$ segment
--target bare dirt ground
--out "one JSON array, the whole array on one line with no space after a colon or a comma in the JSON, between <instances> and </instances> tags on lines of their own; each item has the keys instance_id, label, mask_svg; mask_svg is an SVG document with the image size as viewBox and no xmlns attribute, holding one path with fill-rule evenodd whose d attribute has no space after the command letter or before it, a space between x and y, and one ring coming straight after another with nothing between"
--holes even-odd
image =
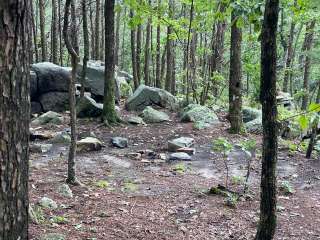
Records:
<instances>
[{"instance_id":1,"label":"bare dirt ground","mask_svg":"<svg viewBox=\"0 0 320 240\"><path fill-rule=\"evenodd\" d=\"M59 209L50 211L45 209L45 221L40 224L30 223L30 239L37 239L45 233L63 233L68 240L119 239L173 240L190 239L212 240L233 239L238 240L253 239L259 217L259 201L260 159L259 155L253 160L250 181L251 199L238 201L235 208L227 207L223 196L205 194L208 189L219 184L224 184L225 172L222 155L212 152L211 143L213 139L224 136L234 143L238 143L245 139L256 138L261 151L261 137L252 135L243 136L227 134L228 125L225 120L221 125L203 130L193 130L192 124L180 123L175 115L171 114L172 122L142 126L124 125L110 129L103 126L97 121L79 120L79 132L92 131L106 145L101 151L86 153L77 155L77 175L84 186L71 186L74 197L70 199L62 197L57 193L57 187L65 181L66 175L67 146L55 146L47 154L31 154L32 165L30 169L30 203L35 204L44 196L50 197L58 203ZM275 240L315 240L320 238L320 159L306 159L298 153L291 157L286 150L281 150L279 153L278 182L285 180L291 183L295 191L292 195L285 195L279 192L278 201L278 224ZM195 139L196 154L190 162L165 162L156 156L151 158L143 154L141 158L136 158L127 153L135 153L139 151L152 150L156 153L166 153L167 140L180 136L187 136ZM229 159L231 176L245 175L246 162L239 157ZM129 139L129 149L116 149L109 144L112 136L121 136ZM63 126L44 126L39 131L59 132L67 127L67 118ZM55 216L63 216L68 222L60 224L50 221ZM243 189L239 184L231 184L230 188L235 191Z\"/></svg>"}]
</instances>

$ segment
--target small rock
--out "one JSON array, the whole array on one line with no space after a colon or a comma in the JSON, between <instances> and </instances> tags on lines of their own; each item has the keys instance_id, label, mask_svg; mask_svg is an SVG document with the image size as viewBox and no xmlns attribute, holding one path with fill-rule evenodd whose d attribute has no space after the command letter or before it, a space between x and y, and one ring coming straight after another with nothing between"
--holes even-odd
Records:
<instances>
[{"instance_id":1,"label":"small rock","mask_svg":"<svg viewBox=\"0 0 320 240\"><path fill-rule=\"evenodd\" d=\"M65 240L66 238L63 234L53 233L48 233L50 234L46 234L40 237L40 240Z\"/></svg>"},{"instance_id":2,"label":"small rock","mask_svg":"<svg viewBox=\"0 0 320 240\"><path fill-rule=\"evenodd\" d=\"M82 152L98 151L101 150L102 146L102 142L96 138L91 137L87 137L77 142L77 151Z\"/></svg>"},{"instance_id":3,"label":"small rock","mask_svg":"<svg viewBox=\"0 0 320 240\"><path fill-rule=\"evenodd\" d=\"M186 153L190 155L194 155L196 151L195 148L183 147L184 148L180 148L175 151L179 152L183 152Z\"/></svg>"},{"instance_id":4,"label":"small rock","mask_svg":"<svg viewBox=\"0 0 320 240\"><path fill-rule=\"evenodd\" d=\"M77 103L76 108L77 116L80 118L84 118L88 117L88 118L92 117L94 117L92 118L101 116L103 109L103 104L96 103L96 101L90 97L88 96L84 96L84 97L80 99Z\"/></svg>"},{"instance_id":5,"label":"small rock","mask_svg":"<svg viewBox=\"0 0 320 240\"><path fill-rule=\"evenodd\" d=\"M138 152L136 153L129 153L128 152L127 157L138 160L141 159L142 155L142 154Z\"/></svg>"},{"instance_id":6,"label":"small rock","mask_svg":"<svg viewBox=\"0 0 320 240\"><path fill-rule=\"evenodd\" d=\"M30 147L30 152L35 153L46 153L50 151L52 147L52 144L31 144Z\"/></svg>"},{"instance_id":7,"label":"small rock","mask_svg":"<svg viewBox=\"0 0 320 240\"><path fill-rule=\"evenodd\" d=\"M169 115L164 112L158 111L149 106L145 108L142 114L144 121L148 123L158 123L170 120Z\"/></svg>"},{"instance_id":8,"label":"small rock","mask_svg":"<svg viewBox=\"0 0 320 240\"><path fill-rule=\"evenodd\" d=\"M194 139L193 138L185 137L182 137L168 141L168 150L171 152L176 152L178 149L183 148L187 148L191 147L194 143Z\"/></svg>"},{"instance_id":9,"label":"small rock","mask_svg":"<svg viewBox=\"0 0 320 240\"><path fill-rule=\"evenodd\" d=\"M191 158L187 153L181 152L177 152L179 153L174 153L170 154L169 159L170 160L182 160L187 161L191 160Z\"/></svg>"},{"instance_id":10,"label":"small rock","mask_svg":"<svg viewBox=\"0 0 320 240\"><path fill-rule=\"evenodd\" d=\"M31 123L35 125L42 125L50 123L50 124L54 124L58 125L61 124L63 119L61 115L57 113L52 111L48 111L32 121Z\"/></svg>"},{"instance_id":11,"label":"small rock","mask_svg":"<svg viewBox=\"0 0 320 240\"><path fill-rule=\"evenodd\" d=\"M52 143L57 144L69 144L71 142L71 138L69 134L66 132L61 132L56 135L54 137L51 141Z\"/></svg>"},{"instance_id":12,"label":"small rock","mask_svg":"<svg viewBox=\"0 0 320 240\"><path fill-rule=\"evenodd\" d=\"M119 148L124 148L128 147L128 139L121 137L113 137L111 140L112 145Z\"/></svg>"},{"instance_id":13,"label":"small rock","mask_svg":"<svg viewBox=\"0 0 320 240\"><path fill-rule=\"evenodd\" d=\"M127 122L132 124L139 125L141 124L142 125L146 124L145 123L141 117L135 116L130 116L127 120Z\"/></svg>"},{"instance_id":14,"label":"small rock","mask_svg":"<svg viewBox=\"0 0 320 240\"><path fill-rule=\"evenodd\" d=\"M66 197L67 198L73 198L73 194L71 189L70 188L67 184L63 184L59 186L58 189L58 193L62 196Z\"/></svg>"},{"instance_id":15,"label":"small rock","mask_svg":"<svg viewBox=\"0 0 320 240\"><path fill-rule=\"evenodd\" d=\"M39 202L40 206L47 209L51 209L53 210L58 208L58 207L57 203L53 200L47 197L43 197Z\"/></svg>"}]
</instances>

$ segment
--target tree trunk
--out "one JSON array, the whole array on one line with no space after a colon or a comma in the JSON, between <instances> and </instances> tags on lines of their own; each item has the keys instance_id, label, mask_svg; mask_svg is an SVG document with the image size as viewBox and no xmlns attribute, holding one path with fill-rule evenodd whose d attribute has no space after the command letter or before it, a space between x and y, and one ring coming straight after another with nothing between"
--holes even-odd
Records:
<instances>
[{"instance_id":1,"label":"tree trunk","mask_svg":"<svg viewBox=\"0 0 320 240\"><path fill-rule=\"evenodd\" d=\"M100 47L99 54L99 59L102 61L104 61L105 55L104 56L105 42L105 33L104 35L105 25L104 20L105 20L103 16L104 16L104 8L105 2L106 1L102 0L101 5L101 35Z\"/></svg>"},{"instance_id":2,"label":"tree trunk","mask_svg":"<svg viewBox=\"0 0 320 240\"><path fill-rule=\"evenodd\" d=\"M31 19L32 29L33 39L34 47L35 61L38 62L39 62L38 44L37 39L37 27L35 22L34 11L33 1L30 2L31 14Z\"/></svg>"},{"instance_id":3,"label":"tree trunk","mask_svg":"<svg viewBox=\"0 0 320 240\"><path fill-rule=\"evenodd\" d=\"M115 4L115 0L107 0L105 3L105 27L106 25L105 34L105 80L104 97L104 101L103 114L102 116L104 121L107 125L111 124L115 124L119 122L119 117L118 119L117 113L115 109L115 59L114 54L115 54L114 50L115 44L115 32L114 34L115 24L114 19L115 15L114 8Z\"/></svg>"},{"instance_id":4,"label":"tree trunk","mask_svg":"<svg viewBox=\"0 0 320 240\"><path fill-rule=\"evenodd\" d=\"M62 19L61 18L61 1L63 0L58 0L58 21L59 37L59 44L60 60L60 65L63 66L63 44L61 24Z\"/></svg>"},{"instance_id":5,"label":"tree trunk","mask_svg":"<svg viewBox=\"0 0 320 240\"><path fill-rule=\"evenodd\" d=\"M119 57L120 41L120 22L121 14L121 10L118 10L116 16L116 33L115 40L116 38L115 45L115 65L119 65Z\"/></svg>"},{"instance_id":6,"label":"tree trunk","mask_svg":"<svg viewBox=\"0 0 320 240\"><path fill-rule=\"evenodd\" d=\"M145 85L149 86L151 85L150 80L150 73L149 69L150 63L150 50L151 32L151 19L149 16L146 29L146 34L145 51L145 56L144 73L144 79ZM149 0L149 5L151 5L151 0Z\"/></svg>"},{"instance_id":7,"label":"tree trunk","mask_svg":"<svg viewBox=\"0 0 320 240\"><path fill-rule=\"evenodd\" d=\"M30 0L10 0L0 4L0 180L1 184L0 191L0 239L7 240L28 239L28 195L29 133L29 119L30 113L29 90L29 64L30 40L32 35L29 35L31 30L28 20L30 9Z\"/></svg>"},{"instance_id":8,"label":"tree trunk","mask_svg":"<svg viewBox=\"0 0 320 240\"><path fill-rule=\"evenodd\" d=\"M172 92L171 90L172 82L171 84L173 68L173 55L172 51L173 47L173 41L171 38L172 31L172 27L170 24L167 28L167 60L166 73L165 90ZM173 18L174 4L173 0L170 0L169 3L169 18Z\"/></svg>"},{"instance_id":9,"label":"tree trunk","mask_svg":"<svg viewBox=\"0 0 320 240\"><path fill-rule=\"evenodd\" d=\"M134 28L131 28L131 46L132 64L132 69L133 75L134 87L136 90L139 86L139 83L137 75L137 59L136 54L135 43L136 37L135 39L136 32ZM133 10L130 10L130 16L132 19L134 15Z\"/></svg>"},{"instance_id":10,"label":"tree trunk","mask_svg":"<svg viewBox=\"0 0 320 240\"><path fill-rule=\"evenodd\" d=\"M39 8L40 22L40 26L41 42L42 56L42 60L43 62L47 61L47 44L45 30L45 4L44 0L39 0Z\"/></svg>"},{"instance_id":11,"label":"tree trunk","mask_svg":"<svg viewBox=\"0 0 320 240\"><path fill-rule=\"evenodd\" d=\"M76 22L72 21L71 26L72 44L68 35L69 30L68 27L69 17L70 5L74 5L74 0L66 0L65 7L63 34L66 46L69 53L71 55L72 71L71 77L69 83L69 94L70 116L71 140L69 151L68 162L68 170L67 183L73 184L75 185L79 183L76 177L76 166L75 162L76 152L76 144L77 140L76 133L76 122L75 99L75 89L76 73L76 69L78 61L78 57L77 50L75 45L75 39L74 37L76 33L76 28L75 23Z\"/></svg>"},{"instance_id":12,"label":"tree trunk","mask_svg":"<svg viewBox=\"0 0 320 240\"><path fill-rule=\"evenodd\" d=\"M136 37L136 64L137 80L140 86L141 80L141 54L142 36L142 26L140 23L137 28Z\"/></svg>"},{"instance_id":13,"label":"tree trunk","mask_svg":"<svg viewBox=\"0 0 320 240\"><path fill-rule=\"evenodd\" d=\"M96 59L95 46L95 31L93 15L94 11L92 6L91 5L90 3L90 9L89 7L90 15L89 13L90 21L91 38L90 42L91 41L90 43L91 47L91 59Z\"/></svg>"},{"instance_id":14,"label":"tree trunk","mask_svg":"<svg viewBox=\"0 0 320 240\"><path fill-rule=\"evenodd\" d=\"M305 44L306 42L305 49L305 61L304 70L303 83L304 93L302 101L302 110L306 110L309 102L309 81L311 64L310 51L312 47L314 35L314 30L316 21L314 20L308 24L307 25L306 29Z\"/></svg>"},{"instance_id":15,"label":"tree trunk","mask_svg":"<svg viewBox=\"0 0 320 240\"><path fill-rule=\"evenodd\" d=\"M87 63L89 59L89 38L88 25L87 12L87 8L86 3L87 5L87 0L82 0L82 8L83 26L83 32L84 48L83 65L81 81L81 86L80 97L84 97L85 87L86 76L87 68Z\"/></svg>"},{"instance_id":16,"label":"tree trunk","mask_svg":"<svg viewBox=\"0 0 320 240\"><path fill-rule=\"evenodd\" d=\"M95 54L94 59L97 60L101 60L99 59L100 51L100 18L100 0L96 0L96 8L95 29L95 35L94 39L95 41Z\"/></svg>"},{"instance_id":17,"label":"tree trunk","mask_svg":"<svg viewBox=\"0 0 320 240\"><path fill-rule=\"evenodd\" d=\"M51 41L52 47L51 49L52 61L54 64L58 64L58 17L57 8L58 10L57 0L52 0L52 34L51 32L52 39Z\"/></svg>"},{"instance_id":18,"label":"tree trunk","mask_svg":"<svg viewBox=\"0 0 320 240\"><path fill-rule=\"evenodd\" d=\"M230 58L230 63L229 96L229 119L231 127L230 130L231 133L239 134L241 131L243 126L242 119L242 82L241 80L242 76L241 55L242 33L241 29L237 27L237 20L238 16L236 14L234 9L231 15L231 35Z\"/></svg>"},{"instance_id":19,"label":"tree trunk","mask_svg":"<svg viewBox=\"0 0 320 240\"><path fill-rule=\"evenodd\" d=\"M262 106L263 142L262 161L261 184L260 220L255 240L271 240L273 239L276 227L276 203L276 174L277 156L278 142L277 135L278 131L277 116L276 87L276 72L277 50L277 31L279 8L279 0L266 0L264 18L261 36L261 86L260 99Z\"/></svg>"},{"instance_id":20,"label":"tree trunk","mask_svg":"<svg viewBox=\"0 0 320 240\"><path fill-rule=\"evenodd\" d=\"M156 84L155 84L157 88L161 88L161 78L160 80L161 67L160 63L161 59L161 45L160 41L161 33L161 27L159 23L158 23L157 27L156 44ZM158 0L158 13L159 11L158 21L160 18L160 10L161 0Z\"/></svg>"}]
</instances>

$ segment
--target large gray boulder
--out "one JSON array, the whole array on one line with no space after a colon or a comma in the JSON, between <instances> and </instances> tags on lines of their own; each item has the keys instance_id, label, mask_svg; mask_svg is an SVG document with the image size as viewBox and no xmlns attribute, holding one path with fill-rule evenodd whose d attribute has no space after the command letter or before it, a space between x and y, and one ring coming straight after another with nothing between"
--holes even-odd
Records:
<instances>
[{"instance_id":1,"label":"large gray boulder","mask_svg":"<svg viewBox=\"0 0 320 240\"><path fill-rule=\"evenodd\" d=\"M103 108L103 104L96 103L96 101L88 96L84 96L84 97L80 99L77 103L76 108L77 116L80 118L93 117L97 117L101 116Z\"/></svg>"},{"instance_id":2,"label":"large gray boulder","mask_svg":"<svg viewBox=\"0 0 320 240\"><path fill-rule=\"evenodd\" d=\"M159 111L152 108L152 107L149 106L145 108L142 114L143 118L144 121L148 123L158 123L166 121L169 121L170 119L169 115L164 112Z\"/></svg>"},{"instance_id":3,"label":"large gray boulder","mask_svg":"<svg viewBox=\"0 0 320 240\"><path fill-rule=\"evenodd\" d=\"M178 150L182 148L187 148L191 147L194 143L195 142L193 138L187 137L182 137L174 139L168 141L168 151L172 152L176 152Z\"/></svg>"},{"instance_id":4,"label":"large gray boulder","mask_svg":"<svg viewBox=\"0 0 320 240\"><path fill-rule=\"evenodd\" d=\"M170 110L174 110L178 107L178 102L176 98L170 93L162 89L147 86L143 85L140 85L136 90L131 97L129 97L126 103L126 106L127 110L132 111L142 111L145 107L154 105L157 106L170 109Z\"/></svg>"},{"instance_id":5,"label":"large gray boulder","mask_svg":"<svg viewBox=\"0 0 320 240\"><path fill-rule=\"evenodd\" d=\"M36 73L37 77L37 86L38 94L41 94L55 91L56 92L68 92L69 80L71 76L70 70L67 68L62 67L49 62L41 62L43 63L38 63L34 64L31 66L31 70Z\"/></svg>"},{"instance_id":6,"label":"large gray boulder","mask_svg":"<svg viewBox=\"0 0 320 240\"><path fill-rule=\"evenodd\" d=\"M37 99L38 95L38 82L36 73L34 71L30 71L30 93L31 101L32 101L36 99Z\"/></svg>"},{"instance_id":7,"label":"large gray boulder","mask_svg":"<svg viewBox=\"0 0 320 240\"><path fill-rule=\"evenodd\" d=\"M262 111L254 108L247 107L243 107L242 112L244 125L246 129L249 133L254 133L258 134L262 133Z\"/></svg>"},{"instance_id":8,"label":"large gray boulder","mask_svg":"<svg viewBox=\"0 0 320 240\"><path fill-rule=\"evenodd\" d=\"M49 111L62 112L67 110L68 108L69 110L69 96L68 92L49 92L43 94L39 97L39 101L42 107L42 110L45 112Z\"/></svg>"},{"instance_id":9,"label":"large gray boulder","mask_svg":"<svg viewBox=\"0 0 320 240\"><path fill-rule=\"evenodd\" d=\"M215 112L209 108L208 107L197 104L190 104L185 108L184 108L182 113L181 116L181 121L184 122L193 122L196 129L203 129L211 126L220 122Z\"/></svg>"},{"instance_id":10,"label":"large gray boulder","mask_svg":"<svg viewBox=\"0 0 320 240\"><path fill-rule=\"evenodd\" d=\"M33 125L37 125L52 124L56 124L58 125L62 123L63 121L63 116L58 113L51 111L49 111L41 115L35 119L31 122Z\"/></svg>"}]
</instances>

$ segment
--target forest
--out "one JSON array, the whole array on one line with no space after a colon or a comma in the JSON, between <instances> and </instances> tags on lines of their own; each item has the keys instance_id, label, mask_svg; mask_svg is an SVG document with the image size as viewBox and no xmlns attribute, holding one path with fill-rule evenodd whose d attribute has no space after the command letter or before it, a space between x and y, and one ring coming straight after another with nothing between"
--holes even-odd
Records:
<instances>
[{"instance_id":1,"label":"forest","mask_svg":"<svg viewBox=\"0 0 320 240\"><path fill-rule=\"evenodd\" d=\"M0 240L92 240L117 239L176 240L180 239L241 240L320 240L320 117L320 75L319 0L0 0Z\"/></svg>"}]
</instances>

